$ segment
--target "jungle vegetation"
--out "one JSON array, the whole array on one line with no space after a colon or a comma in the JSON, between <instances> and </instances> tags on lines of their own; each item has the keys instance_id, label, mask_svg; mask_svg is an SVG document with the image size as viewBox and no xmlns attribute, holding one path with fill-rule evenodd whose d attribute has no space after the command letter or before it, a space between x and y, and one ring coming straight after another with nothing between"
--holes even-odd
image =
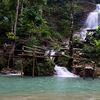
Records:
<instances>
[{"instance_id":1,"label":"jungle vegetation","mask_svg":"<svg viewBox=\"0 0 100 100\"><path fill-rule=\"evenodd\" d=\"M100 2L99 0L54 0L0 0L0 46L1 46L6 43L9 44L13 44L14 50L15 48L20 49L22 49L22 46L25 45L29 47L32 47L33 45L45 47L52 47L55 49L56 49L60 48L65 40L69 40L73 42L75 38L73 38L74 33L79 32L81 27L82 27L87 14L92 10L95 9L95 4ZM96 58L99 54L100 56L100 40L96 38L95 39L91 39L90 41L94 41L92 46L87 44L84 46L83 47L83 51L89 56L92 54L92 53L93 52L88 50L93 50L96 51ZM99 35L100 33L100 29L98 29L97 31ZM72 52L72 51L69 52L71 53L67 55L72 56ZM0 66L4 66L4 64L2 63L1 62ZM72 49L72 47L70 45L70 49L71 51ZM77 41L79 44L80 40L79 42L77 38ZM6 62L5 60L3 61L5 63ZM94 50L94 47L95 49L97 50ZM89 49L92 48L93 48L93 49Z\"/></svg>"}]
</instances>

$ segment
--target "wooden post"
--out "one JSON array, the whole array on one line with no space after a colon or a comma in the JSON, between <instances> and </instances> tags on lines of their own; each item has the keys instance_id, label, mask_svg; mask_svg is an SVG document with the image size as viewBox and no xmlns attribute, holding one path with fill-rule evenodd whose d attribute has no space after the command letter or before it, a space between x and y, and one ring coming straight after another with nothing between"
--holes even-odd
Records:
<instances>
[{"instance_id":1,"label":"wooden post","mask_svg":"<svg viewBox=\"0 0 100 100\"><path fill-rule=\"evenodd\" d=\"M85 79L85 64L83 64L83 79Z\"/></svg>"},{"instance_id":2,"label":"wooden post","mask_svg":"<svg viewBox=\"0 0 100 100\"><path fill-rule=\"evenodd\" d=\"M83 70L83 79L85 79L85 67Z\"/></svg>"},{"instance_id":3,"label":"wooden post","mask_svg":"<svg viewBox=\"0 0 100 100\"><path fill-rule=\"evenodd\" d=\"M22 59L21 62L21 76L23 76L23 58L20 59Z\"/></svg>"},{"instance_id":4,"label":"wooden post","mask_svg":"<svg viewBox=\"0 0 100 100\"><path fill-rule=\"evenodd\" d=\"M91 62L93 63L93 80L95 77L95 62Z\"/></svg>"},{"instance_id":5,"label":"wooden post","mask_svg":"<svg viewBox=\"0 0 100 100\"><path fill-rule=\"evenodd\" d=\"M21 62L21 76L23 76L23 57L24 53L23 50L24 52L24 47L22 47L22 51Z\"/></svg>"},{"instance_id":6,"label":"wooden post","mask_svg":"<svg viewBox=\"0 0 100 100\"><path fill-rule=\"evenodd\" d=\"M33 49L33 62L32 60L33 64L32 73L33 78L34 77L34 73L35 65L35 53Z\"/></svg>"},{"instance_id":7,"label":"wooden post","mask_svg":"<svg viewBox=\"0 0 100 100\"><path fill-rule=\"evenodd\" d=\"M14 68L15 62L15 57L13 52L13 63L12 61L13 65L12 67Z\"/></svg>"}]
</instances>

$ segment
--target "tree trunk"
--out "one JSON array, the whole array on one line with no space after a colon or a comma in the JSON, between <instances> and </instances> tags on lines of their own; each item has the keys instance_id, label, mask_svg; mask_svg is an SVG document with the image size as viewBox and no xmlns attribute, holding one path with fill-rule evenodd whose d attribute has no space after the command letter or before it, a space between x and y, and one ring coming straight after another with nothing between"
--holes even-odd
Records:
<instances>
[{"instance_id":1,"label":"tree trunk","mask_svg":"<svg viewBox=\"0 0 100 100\"><path fill-rule=\"evenodd\" d=\"M74 26L74 22L73 13L74 15L73 8L73 0L70 1L70 5L71 9L70 7L71 15L70 13L71 23L70 32L69 45L69 54L71 58L70 58L68 62L68 66L70 71L72 70L73 60L73 32L74 28L73 30Z\"/></svg>"},{"instance_id":2,"label":"tree trunk","mask_svg":"<svg viewBox=\"0 0 100 100\"><path fill-rule=\"evenodd\" d=\"M9 69L11 57L14 56L15 44L16 43L14 43L11 50L9 54L8 63L7 68ZM12 62L13 64L15 63L13 62Z\"/></svg>"},{"instance_id":3,"label":"tree trunk","mask_svg":"<svg viewBox=\"0 0 100 100\"><path fill-rule=\"evenodd\" d=\"M18 18L19 8L19 4L20 4L19 0L17 0L16 12L15 17L14 30L14 34L16 35L17 22Z\"/></svg>"},{"instance_id":4,"label":"tree trunk","mask_svg":"<svg viewBox=\"0 0 100 100\"><path fill-rule=\"evenodd\" d=\"M18 18L19 8L19 4L20 4L19 0L17 0L16 10L15 19L14 27L13 32L16 37L16 31ZM9 69L10 63L11 58L14 53L15 47L15 42L14 40L12 48L9 54L8 63L7 69L8 67Z\"/></svg>"},{"instance_id":5,"label":"tree trunk","mask_svg":"<svg viewBox=\"0 0 100 100\"><path fill-rule=\"evenodd\" d=\"M74 26L74 23L73 12L74 14L73 9L73 1L71 0L71 10L70 8L71 12L71 16L70 14L71 22L70 33L69 46L69 52L70 56L73 56L73 32L74 28L73 30Z\"/></svg>"}]
</instances>

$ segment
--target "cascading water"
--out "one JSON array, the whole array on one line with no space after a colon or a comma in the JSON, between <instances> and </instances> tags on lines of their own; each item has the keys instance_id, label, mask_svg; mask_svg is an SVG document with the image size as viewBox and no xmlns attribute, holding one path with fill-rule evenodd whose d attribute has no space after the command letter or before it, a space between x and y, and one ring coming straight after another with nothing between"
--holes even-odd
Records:
<instances>
[{"instance_id":1,"label":"cascading water","mask_svg":"<svg viewBox=\"0 0 100 100\"><path fill-rule=\"evenodd\" d=\"M86 36L87 30L92 29L96 29L97 27L100 23L99 15L100 13L100 4L98 4L97 3L96 8L93 12L90 12L88 16L84 25L84 27L81 32L80 36L81 40L85 40Z\"/></svg>"},{"instance_id":2,"label":"cascading water","mask_svg":"<svg viewBox=\"0 0 100 100\"><path fill-rule=\"evenodd\" d=\"M70 72L64 67L59 66L55 65L55 68L54 68L56 72L55 75L55 76L60 77L68 77L77 78L78 76Z\"/></svg>"},{"instance_id":3,"label":"cascading water","mask_svg":"<svg viewBox=\"0 0 100 100\"><path fill-rule=\"evenodd\" d=\"M74 78L78 77L78 76L68 71L65 67L60 67L62 66L55 65L54 71L55 70L56 71L55 74L56 77L73 77ZM51 60L53 60L53 56L54 56L56 52L53 50L49 51L46 52L51 54L50 55L51 57L50 56ZM62 52L62 56L64 53L65 52Z\"/></svg>"}]
</instances>

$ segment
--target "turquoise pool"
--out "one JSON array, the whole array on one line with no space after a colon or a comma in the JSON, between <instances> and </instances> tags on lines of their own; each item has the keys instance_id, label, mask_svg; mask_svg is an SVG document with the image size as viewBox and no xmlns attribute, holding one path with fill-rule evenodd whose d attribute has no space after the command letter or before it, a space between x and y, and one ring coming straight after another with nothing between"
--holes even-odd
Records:
<instances>
[{"instance_id":1,"label":"turquoise pool","mask_svg":"<svg viewBox=\"0 0 100 100\"><path fill-rule=\"evenodd\" d=\"M100 79L96 79L92 80L93 79L88 79L84 80L80 78L66 78L48 77L37 77L33 78L29 77L14 77L0 76L0 100L100 100Z\"/></svg>"}]
</instances>

